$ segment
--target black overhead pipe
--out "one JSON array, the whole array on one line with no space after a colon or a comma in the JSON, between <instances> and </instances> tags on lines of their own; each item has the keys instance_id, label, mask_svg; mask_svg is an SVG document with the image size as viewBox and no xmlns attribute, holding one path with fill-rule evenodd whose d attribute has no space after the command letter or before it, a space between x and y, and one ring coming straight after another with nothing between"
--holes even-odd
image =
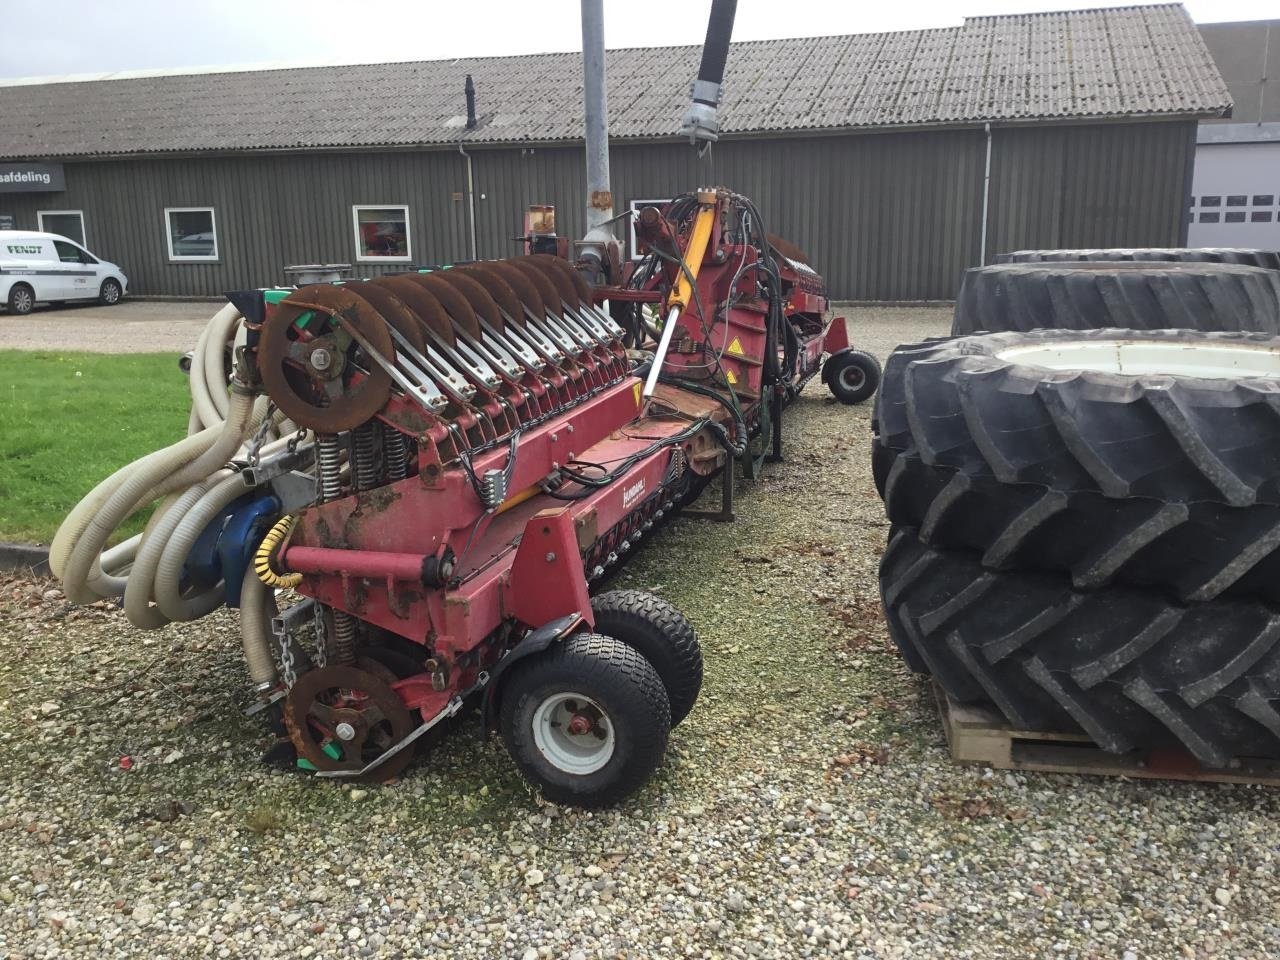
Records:
<instances>
[{"instance_id":1,"label":"black overhead pipe","mask_svg":"<svg viewBox=\"0 0 1280 960\"><path fill-rule=\"evenodd\" d=\"M736 10L736 0L712 0L712 4L699 72L692 88L692 101L682 120L680 133L689 137L692 143L697 144L701 141L704 145L717 140L719 131L718 106L721 96L721 89Z\"/></svg>"}]
</instances>

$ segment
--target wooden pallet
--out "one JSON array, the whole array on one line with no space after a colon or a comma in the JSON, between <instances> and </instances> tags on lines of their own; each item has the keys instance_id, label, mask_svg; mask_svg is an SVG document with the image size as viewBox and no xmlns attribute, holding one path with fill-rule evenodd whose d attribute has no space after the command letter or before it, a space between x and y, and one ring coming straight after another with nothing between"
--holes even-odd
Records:
<instances>
[{"instance_id":1,"label":"wooden pallet","mask_svg":"<svg viewBox=\"0 0 1280 960\"><path fill-rule=\"evenodd\" d=\"M1229 769L1205 769L1188 751L1165 749L1119 755L1106 752L1082 733L1017 730L990 708L956 703L934 682L933 687L952 760L964 764L986 764L998 769L1141 778L1253 784L1280 786L1280 760L1239 758Z\"/></svg>"}]
</instances>

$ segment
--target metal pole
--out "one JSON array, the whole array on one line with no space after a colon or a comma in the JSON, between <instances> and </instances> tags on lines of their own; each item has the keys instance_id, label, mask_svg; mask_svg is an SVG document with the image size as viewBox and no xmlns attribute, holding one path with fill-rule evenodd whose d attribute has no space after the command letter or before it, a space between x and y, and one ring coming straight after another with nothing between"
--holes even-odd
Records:
<instances>
[{"instance_id":1,"label":"metal pole","mask_svg":"<svg viewBox=\"0 0 1280 960\"><path fill-rule=\"evenodd\" d=\"M979 265L986 265L989 203L989 191L991 174L992 136L991 126L989 122L984 124L986 137L985 164L982 200L981 231Z\"/></svg>"},{"instance_id":2,"label":"metal pole","mask_svg":"<svg viewBox=\"0 0 1280 960\"><path fill-rule=\"evenodd\" d=\"M612 196L610 190L603 0L581 0L584 82L584 130L587 182L586 241L604 243L613 239L612 231L606 224L613 216Z\"/></svg>"}]
</instances>

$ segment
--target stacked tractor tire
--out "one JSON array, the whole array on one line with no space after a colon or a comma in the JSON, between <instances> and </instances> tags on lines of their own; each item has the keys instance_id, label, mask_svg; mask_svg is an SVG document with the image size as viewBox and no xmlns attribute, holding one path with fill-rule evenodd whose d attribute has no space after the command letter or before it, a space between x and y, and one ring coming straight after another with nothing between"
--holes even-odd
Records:
<instances>
[{"instance_id":1,"label":"stacked tractor tire","mask_svg":"<svg viewBox=\"0 0 1280 960\"><path fill-rule=\"evenodd\" d=\"M1105 750L1121 753L1183 747L1208 768L1224 768L1240 757L1280 757L1280 254L1238 250L1021 251L966 273L950 337L899 347L887 362L875 416L874 473L892 527L881 567L882 598L891 633L910 667L933 676L956 702L989 704L1021 731L1083 731Z\"/></svg>"}]
</instances>

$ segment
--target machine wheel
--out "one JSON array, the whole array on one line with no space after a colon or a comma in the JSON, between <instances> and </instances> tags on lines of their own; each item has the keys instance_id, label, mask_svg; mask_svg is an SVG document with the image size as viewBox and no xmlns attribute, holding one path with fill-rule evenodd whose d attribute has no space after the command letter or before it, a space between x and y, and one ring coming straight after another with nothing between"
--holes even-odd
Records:
<instances>
[{"instance_id":1,"label":"machine wheel","mask_svg":"<svg viewBox=\"0 0 1280 960\"><path fill-rule=\"evenodd\" d=\"M928 465L916 455L877 448L876 472L882 475L885 512L893 525L917 527L922 540L933 547L975 550L986 568L995 570L1024 569L1068 575L1078 589L1097 589L1116 582L1161 589L1183 601L1198 602L1222 596L1251 596L1280 603L1280 506L1233 507L1205 502L1180 503L1144 498L1109 498L1097 493L1059 489L1041 484L1011 484L948 467Z\"/></svg>"},{"instance_id":2,"label":"machine wheel","mask_svg":"<svg viewBox=\"0 0 1280 960\"><path fill-rule=\"evenodd\" d=\"M1215 248L1115 248L1111 249L1073 249L1027 250L998 254L995 263L1030 263L1076 261L1152 261L1230 263L1280 270L1280 252L1255 249Z\"/></svg>"},{"instance_id":3,"label":"machine wheel","mask_svg":"<svg viewBox=\"0 0 1280 960\"><path fill-rule=\"evenodd\" d=\"M1083 261L1006 264L967 269L958 298L951 331L953 335L1040 329L1076 329L1121 328L1135 330L1174 328L1214 331L1280 332L1280 272L1242 265L1220 263Z\"/></svg>"},{"instance_id":4,"label":"machine wheel","mask_svg":"<svg viewBox=\"0 0 1280 960\"><path fill-rule=\"evenodd\" d=\"M882 370L879 361L872 355L861 351L847 350L831 355L823 364L822 377L837 400L848 405L859 403L871 397L881 382Z\"/></svg>"},{"instance_id":5,"label":"machine wheel","mask_svg":"<svg viewBox=\"0 0 1280 960\"><path fill-rule=\"evenodd\" d=\"M35 304L34 290L25 283L18 283L11 288L7 303L8 311L16 315L26 315L31 313Z\"/></svg>"},{"instance_id":6,"label":"machine wheel","mask_svg":"<svg viewBox=\"0 0 1280 960\"><path fill-rule=\"evenodd\" d=\"M900 347L889 359L876 410L879 445L918 456L924 463L1011 483L1033 483L1064 492L1091 491L1112 498L1140 497L1182 503L1200 501L1243 507L1259 504L1280 505L1280 393L1274 389L1280 370L1280 338L1240 333L1212 333L1184 330L1039 331L964 337Z\"/></svg>"},{"instance_id":7,"label":"machine wheel","mask_svg":"<svg viewBox=\"0 0 1280 960\"><path fill-rule=\"evenodd\" d=\"M122 289L119 283L115 280L109 278L102 283L100 290L99 301L103 304L108 306L117 304L122 299Z\"/></svg>"},{"instance_id":8,"label":"machine wheel","mask_svg":"<svg viewBox=\"0 0 1280 960\"><path fill-rule=\"evenodd\" d=\"M662 598L641 591L615 590L603 593L591 599L596 631L634 648L653 666L661 679L668 697L673 728L685 718L694 706L703 681L703 658L694 628L677 608Z\"/></svg>"},{"instance_id":9,"label":"machine wheel","mask_svg":"<svg viewBox=\"0 0 1280 960\"><path fill-rule=\"evenodd\" d=\"M1266 603L1232 600L1179 606L1155 592L1119 586L1089 593L1076 592L1065 578L1021 571L994 573L984 568L975 553L930 549L908 528L894 528L880 570L882 596L891 634L957 701L992 703L1015 727L1025 730L1083 729L1100 747L1117 754L1140 748L1181 745L1207 767L1226 767L1233 757L1280 757L1280 612Z\"/></svg>"},{"instance_id":10,"label":"machine wheel","mask_svg":"<svg viewBox=\"0 0 1280 960\"><path fill-rule=\"evenodd\" d=\"M670 727L670 706L663 683L653 666L634 649L618 640L595 634L578 634L514 666L503 687L500 725L507 748L522 773L553 802L584 807L601 807L616 803L637 790L647 781L663 760Z\"/></svg>"}]
</instances>

